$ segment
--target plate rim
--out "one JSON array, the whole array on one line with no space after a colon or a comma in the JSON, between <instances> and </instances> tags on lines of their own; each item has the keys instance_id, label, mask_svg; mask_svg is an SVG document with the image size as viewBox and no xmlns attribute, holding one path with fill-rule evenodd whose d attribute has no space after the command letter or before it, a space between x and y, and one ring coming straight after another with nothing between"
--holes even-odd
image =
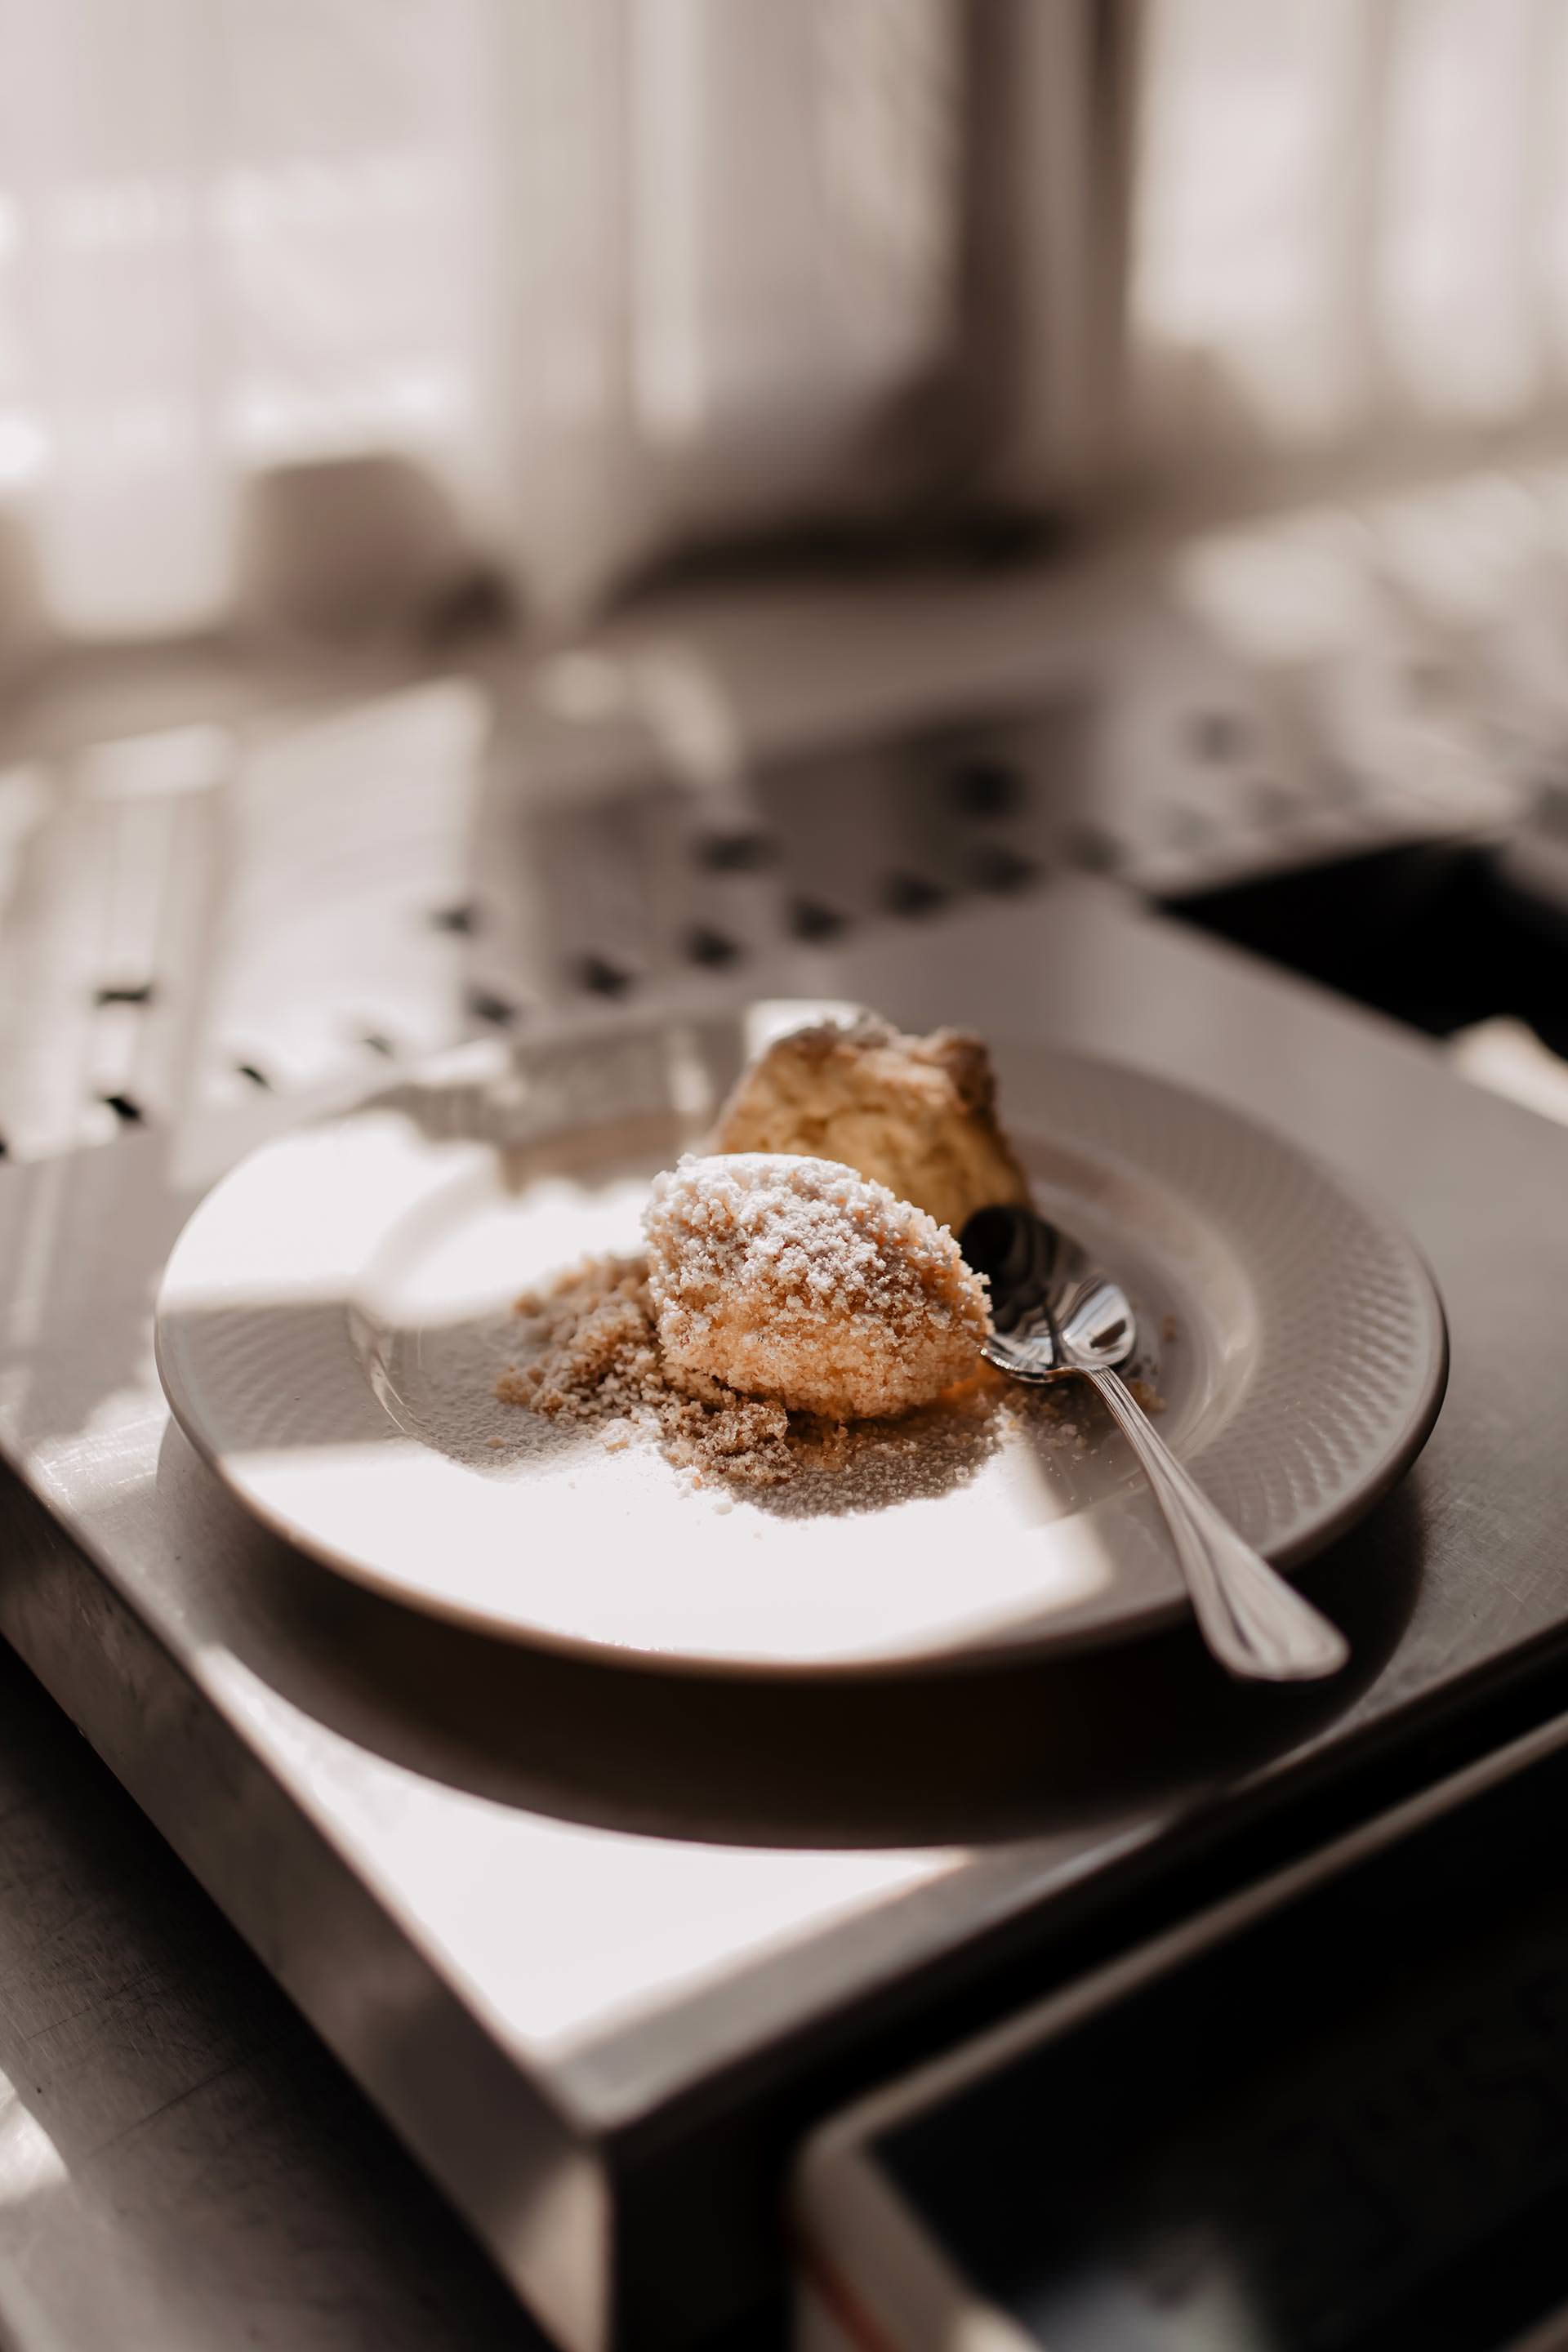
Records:
<instances>
[{"instance_id":1,"label":"plate rim","mask_svg":"<svg viewBox=\"0 0 1568 2352\"><path fill-rule=\"evenodd\" d=\"M1409 1470L1430 1437L1445 1402L1451 1362L1451 1339L1446 1305L1432 1264L1402 1219L1373 1187L1344 1172L1315 1149L1301 1144L1268 1122L1197 1086L1191 1086L1122 1057L1041 1044L1005 1034L992 1042L993 1054L1044 1052L1085 1068L1121 1073L1171 1094L1260 1138L1270 1148L1284 1150L1374 1227L1393 1254L1404 1255L1418 1278L1415 1286L1426 1315L1427 1374L1405 1430L1375 1472L1370 1472L1352 1495L1326 1510L1313 1526L1268 1551L1270 1564L1289 1576L1370 1513ZM1189 1604L1180 1596L1171 1603L1151 1603L1151 1612L1189 1617ZM1121 1626L1131 1632L1131 1617Z\"/></svg>"},{"instance_id":2,"label":"plate rim","mask_svg":"<svg viewBox=\"0 0 1568 2352\"><path fill-rule=\"evenodd\" d=\"M922 1678L1039 1663L1137 1641L1191 1621L1191 1603L1180 1589L1104 1621L1052 1631L979 1638L931 1650L836 1658L793 1658L734 1653L719 1654L603 1639L496 1615L438 1592L416 1590L365 1556L342 1549L296 1520L243 1480L203 1430L201 1411L184 1392L166 1332L169 1282L185 1236L233 1178L305 1132L321 1135L395 1101L408 1085L437 1079L451 1056L441 1056L322 1118L291 1127L241 1156L205 1193L179 1230L160 1278L153 1308L153 1363L174 1421L196 1454L252 1520L320 1565L386 1601L480 1635L605 1666L695 1678L800 1683ZM1250 1132L1307 1168L1376 1230L1385 1247L1406 1262L1425 1311L1425 1374L1406 1422L1375 1466L1293 1537L1268 1550L1270 1563L1289 1578L1375 1509L1411 1468L1431 1435L1445 1402L1452 1358L1447 1309L1431 1264L1398 1215L1368 1186L1266 1122L1212 1094L1124 1058L1004 1034L991 1038L993 1055L1024 1054L1133 1078Z\"/></svg>"}]
</instances>

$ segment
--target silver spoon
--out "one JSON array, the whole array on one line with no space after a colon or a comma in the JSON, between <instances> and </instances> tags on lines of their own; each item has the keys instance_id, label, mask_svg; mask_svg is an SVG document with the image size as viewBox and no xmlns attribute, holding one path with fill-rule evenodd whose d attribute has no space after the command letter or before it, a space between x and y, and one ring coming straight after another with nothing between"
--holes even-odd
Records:
<instances>
[{"instance_id":1,"label":"silver spoon","mask_svg":"<svg viewBox=\"0 0 1568 2352\"><path fill-rule=\"evenodd\" d=\"M1345 1664L1350 1653L1343 1636L1235 1532L1161 1438L1116 1370L1131 1357L1138 1336L1131 1305L1119 1285L1094 1267L1082 1249L1029 1207L999 1206L982 1210L966 1222L959 1241L967 1263L990 1278L994 1335L983 1350L992 1364L1024 1381L1040 1383L1078 1372L1092 1383L1136 1453L1166 1521L1201 1631L1214 1656L1234 1675L1261 1680L1312 1679L1332 1674Z\"/></svg>"}]
</instances>

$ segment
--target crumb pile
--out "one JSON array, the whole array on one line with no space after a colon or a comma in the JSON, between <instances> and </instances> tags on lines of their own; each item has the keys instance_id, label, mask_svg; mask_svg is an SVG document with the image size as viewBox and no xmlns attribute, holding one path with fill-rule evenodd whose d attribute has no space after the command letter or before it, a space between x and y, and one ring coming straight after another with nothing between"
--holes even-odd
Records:
<instances>
[{"instance_id":1,"label":"crumb pile","mask_svg":"<svg viewBox=\"0 0 1568 2352\"><path fill-rule=\"evenodd\" d=\"M994 1080L984 1045L970 1033L941 1028L927 1037L908 1036L868 1013L848 1026L822 1022L779 1039L742 1075L720 1117L711 1149L721 1153L794 1153L844 1163L958 1233L970 1214L984 1206L1029 1198L1026 1176L996 1122Z\"/></svg>"},{"instance_id":2,"label":"crumb pile","mask_svg":"<svg viewBox=\"0 0 1568 2352\"><path fill-rule=\"evenodd\" d=\"M644 1258L607 1257L587 1261L542 1292L526 1294L516 1302L531 1353L527 1362L502 1374L495 1391L501 1402L523 1406L557 1422L598 1427L607 1446L618 1451L643 1431L657 1434L676 1466L723 1475L735 1483L764 1486L788 1480L797 1468L788 1414L777 1401L742 1397L708 1383L706 1394L671 1383L661 1358Z\"/></svg>"},{"instance_id":3,"label":"crumb pile","mask_svg":"<svg viewBox=\"0 0 1568 2352\"><path fill-rule=\"evenodd\" d=\"M1025 1389L980 1364L974 1377L900 1420L847 1423L785 1411L775 1400L742 1397L710 1382L701 1394L673 1386L662 1362L644 1259L623 1255L589 1260L517 1301L523 1362L502 1375L496 1391L501 1401L531 1409L560 1424L595 1433L608 1451L621 1452L641 1438L652 1441L694 1485L748 1493L774 1510L808 1517L820 1510L879 1509L910 1499L944 1494L973 1477L1014 1428L1050 1429L1054 1444L1082 1458L1081 1403L1058 1389Z\"/></svg>"},{"instance_id":4,"label":"crumb pile","mask_svg":"<svg viewBox=\"0 0 1568 2352\"><path fill-rule=\"evenodd\" d=\"M830 1420L891 1418L925 1402L973 1372L989 1325L986 1287L965 1264L951 1234L919 1209L839 1163L795 1155L745 1154L688 1159L656 1180L644 1223L658 1342L671 1379L686 1385L708 1382Z\"/></svg>"}]
</instances>

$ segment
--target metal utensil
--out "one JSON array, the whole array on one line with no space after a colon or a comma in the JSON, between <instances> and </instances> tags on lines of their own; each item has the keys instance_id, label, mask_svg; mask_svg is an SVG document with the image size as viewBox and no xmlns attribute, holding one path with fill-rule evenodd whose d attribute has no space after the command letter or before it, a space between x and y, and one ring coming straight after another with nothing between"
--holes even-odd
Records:
<instances>
[{"instance_id":1,"label":"metal utensil","mask_svg":"<svg viewBox=\"0 0 1568 2352\"><path fill-rule=\"evenodd\" d=\"M1029 1207L1005 1205L983 1209L966 1222L959 1240L967 1263L990 1279L994 1335L984 1349L989 1361L1022 1381L1041 1383L1076 1373L1090 1381L1137 1454L1167 1524L1200 1628L1215 1658L1237 1676L1265 1680L1312 1679L1333 1674L1350 1654L1344 1637L1235 1532L1161 1438L1118 1371L1137 1346L1136 1318L1124 1290L1093 1265L1082 1248Z\"/></svg>"}]
</instances>

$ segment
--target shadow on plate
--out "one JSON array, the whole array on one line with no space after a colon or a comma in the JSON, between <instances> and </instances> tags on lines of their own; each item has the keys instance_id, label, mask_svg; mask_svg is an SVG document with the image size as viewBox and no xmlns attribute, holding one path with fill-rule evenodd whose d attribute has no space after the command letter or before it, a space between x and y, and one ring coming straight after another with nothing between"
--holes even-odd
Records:
<instances>
[{"instance_id":1,"label":"shadow on plate","mask_svg":"<svg viewBox=\"0 0 1568 2352\"><path fill-rule=\"evenodd\" d=\"M181 1489L181 1507L245 1584L247 1623L223 1629L249 1666L293 1706L397 1765L490 1800L604 1829L744 1845L851 1847L979 1844L1119 1821L1248 1775L1352 1713L1395 1647L1413 1609L1420 1578L1417 1511L1406 1485L1303 1573L1304 1585L1350 1636L1352 1664L1330 1684L1268 1688L1235 1684L1210 1662L1190 1623L1137 1641L1053 1658L888 1680L730 1680L602 1664L488 1638L387 1601L293 1551L256 1527L172 1427L160 1454L159 1486Z\"/></svg>"}]
</instances>

